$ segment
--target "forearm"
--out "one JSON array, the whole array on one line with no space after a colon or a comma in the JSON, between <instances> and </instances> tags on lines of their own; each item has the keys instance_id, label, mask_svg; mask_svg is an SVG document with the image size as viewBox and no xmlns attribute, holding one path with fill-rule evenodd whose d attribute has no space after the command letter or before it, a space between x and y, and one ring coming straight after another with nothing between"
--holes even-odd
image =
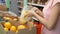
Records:
<instances>
[{"instance_id":1,"label":"forearm","mask_svg":"<svg viewBox=\"0 0 60 34\"><path fill-rule=\"evenodd\" d=\"M51 26L49 22L48 24L48 21L42 17L41 17L35 13L34 14L34 15L40 22L42 24L48 29L50 30L52 25Z\"/></svg>"},{"instance_id":2,"label":"forearm","mask_svg":"<svg viewBox=\"0 0 60 34\"><path fill-rule=\"evenodd\" d=\"M52 30L56 24L58 19L60 15L59 16L60 12L60 4L57 3L57 4L52 7L50 12L48 20L47 20L35 13L32 14L41 22L39 23L41 23L47 28L50 30ZM40 11L40 13L41 13L41 12Z\"/></svg>"}]
</instances>

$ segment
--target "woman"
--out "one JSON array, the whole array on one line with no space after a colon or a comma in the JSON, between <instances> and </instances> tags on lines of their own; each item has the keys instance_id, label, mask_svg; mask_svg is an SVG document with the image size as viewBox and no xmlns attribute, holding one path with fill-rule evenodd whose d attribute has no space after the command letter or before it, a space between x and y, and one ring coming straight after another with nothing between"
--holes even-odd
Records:
<instances>
[{"instance_id":1,"label":"woman","mask_svg":"<svg viewBox=\"0 0 60 34\"><path fill-rule=\"evenodd\" d=\"M42 34L60 34L60 21L59 20L60 20L60 0L48 0L48 2L47 5L44 7L44 9L43 9L43 13L39 9L36 8L36 10L35 10L36 12L33 11L31 12L30 10L27 15L29 14L29 16L33 16L36 17L40 21L41 24L45 25L43 26L43 29L42 29ZM44 17L42 17L42 14ZM40 11L38 12L38 11ZM40 12L40 13L39 13ZM38 14L37 13L38 13ZM39 15L38 14L39 14Z\"/></svg>"}]
</instances>

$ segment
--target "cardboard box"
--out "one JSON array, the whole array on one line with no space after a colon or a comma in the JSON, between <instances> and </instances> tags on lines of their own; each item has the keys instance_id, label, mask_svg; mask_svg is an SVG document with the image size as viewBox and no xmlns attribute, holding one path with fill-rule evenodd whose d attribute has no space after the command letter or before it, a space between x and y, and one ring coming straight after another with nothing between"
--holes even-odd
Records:
<instances>
[{"instance_id":1,"label":"cardboard box","mask_svg":"<svg viewBox=\"0 0 60 34\"><path fill-rule=\"evenodd\" d=\"M0 11L7 11L7 10L6 6L4 6L0 5Z\"/></svg>"}]
</instances>

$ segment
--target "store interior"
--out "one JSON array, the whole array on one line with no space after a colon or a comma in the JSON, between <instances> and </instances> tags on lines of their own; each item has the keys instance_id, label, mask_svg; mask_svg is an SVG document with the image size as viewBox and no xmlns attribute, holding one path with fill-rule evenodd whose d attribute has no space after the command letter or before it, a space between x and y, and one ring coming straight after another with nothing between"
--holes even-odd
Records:
<instances>
[{"instance_id":1,"label":"store interior","mask_svg":"<svg viewBox=\"0 0 60 34\"><path fill-rule=\"evenodd\" d=\"M41 34L42 27L42 23L41 25L40 22L34 17L28 17L24 19L23 18L26 13L23 13L27 11L28 12L31 8L32 7L36 7L42 11L47 1L48 0L0 0L0 32L1 30L0 34ZM29 20L30 20L31 18L31 20L33 23L32 25ZM30 23L25 23L26 21ZM27 6L28 6L28 7L27 8ZM27 24L27 25L26 26L26 24Z\"/></svg>"}]
</instances>

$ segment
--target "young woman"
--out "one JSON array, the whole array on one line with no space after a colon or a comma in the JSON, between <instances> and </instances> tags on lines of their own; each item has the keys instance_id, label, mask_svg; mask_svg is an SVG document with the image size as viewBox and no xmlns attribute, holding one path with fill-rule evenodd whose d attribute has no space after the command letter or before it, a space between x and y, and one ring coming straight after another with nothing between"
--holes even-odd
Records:
<instances>
[{"instance_id":1,"label":"young woman","mask_svg":"<svg viewBox=\"0 0 60 34\"><path fill-rule=\"evenodd\" d=\"M35 8L36 10L35 11L37 12L31 11L29 11L27 15L27 17L29 13L29 16L33 16L32 15L37 18L40 22L42 25L43 23L42 34L60 34L60 0L48 0L47 4L46 5L43 10L43 11L42 13L39 9ZM42 17L43 14L44 17ZM38 16L38 14L39 14L39 15Z\"/></svg>"}]
</instances>

